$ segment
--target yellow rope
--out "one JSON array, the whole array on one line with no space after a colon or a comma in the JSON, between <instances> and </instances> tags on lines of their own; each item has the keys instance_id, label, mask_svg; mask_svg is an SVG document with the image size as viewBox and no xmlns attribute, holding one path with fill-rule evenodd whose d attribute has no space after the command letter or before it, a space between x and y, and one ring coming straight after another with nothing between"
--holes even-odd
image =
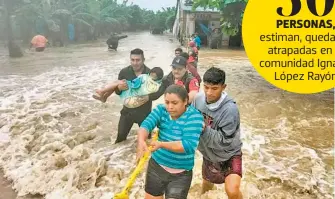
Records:
<instances>
[{"instance_id":1,"label":"yellow rope","mask_svg":"<svg viewBox=\"0 0 335 199\"><path fill-rule=\"evenodd\" d=\"M152 147L150 145L149 149L150 150L146 152L140 160L138 164L128 180L126 185L124 189L119 193L114 196L114 199L129 199L129 192L132 187L132 186L136 180L137 177L141 172L142 171L145 164L149 157ZM158 138L158 131L155 132L152 138L155 142Z\"/></svg>"}]
</instances>

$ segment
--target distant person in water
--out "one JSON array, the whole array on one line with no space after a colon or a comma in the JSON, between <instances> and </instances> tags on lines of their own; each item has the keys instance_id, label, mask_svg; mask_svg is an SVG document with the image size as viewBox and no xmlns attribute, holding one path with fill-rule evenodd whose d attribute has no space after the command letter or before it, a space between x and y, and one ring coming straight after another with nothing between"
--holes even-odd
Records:
<instances>
[{"instance_id":1,"label":"distant person in water","mask_svg":"<svg viewBox=\"0 0 335 199\"><path fill-rule=\"evenodd\" d=\"M33 46L35 48L36 52L40 52L44 51L47 44L49 43L46 37L42 35L37 35L33 37L31 41L30 50Z\"/></svg>"},{"instance_id":2,"label":"distant person in water","mask_svg":"<svg viewBox=\"0 0 335 199\"><path fill-rule=\"evenodd\" d=\"M194 34L194 40L193 41L195 42L196 46L197 49L200 50L201 44L201 40L197 32Z\"/></svg>"},{"instance_id":3,"label":"distant person in water","mask_svg":"<svg viewBox=\"0 0 335 199\"><path fill-rule=\"evenodd\" d=\"M218 28L215 28L213 33L212 33L210 37L210 42L211 40L210 45L211 49L217 49L221 48L222 44L222 38L223 34L221 33L220 32Z\"/></svg>"},{"instance_id":4,"label":"distant person in water","mask_svg":"<svg viewBox=\"0 0 335 199\"><path fill-rule=\"evenodd\" d=\"M189 44L189 60L187 60L191 63L192 61L195 65L193 66L197 67L198 57L198 53L199 53L195 43L194 41L190 41Z\"/></svg>"},{"instance_id":5,"label":"distant person in water","mask_svg":"<svg viewBox=\"0 0 335 199\"><path fill-rule=\"evenodd\" d=\"M106 42L108 46L108 50L113 50L117 51L118 46L119 44L119 40L124 39L122 38L126 38L129 36L125 35L117 35L117 33L112 33Z\"/></svg>"},{"instance_id":6,"label":"distant person in water","mask_svg":"<svg viewBox=\"0 0 335 199\"><path fill-rule=\"evenodd\" d=\"M161 84L164 73L162 69L158 67L155 67L150 70L149 74L142 74L133 80L129 81L125 80L118 80L106 86L105 88L97 90L95 95L92 97L103 102L106 102L107 98L115 91L118 86L126 82L128 89L120 92L120 98L124 101L124 105L128 108L136 108L144 104L147 101L142 101L140 97L145 96L149 94L157 92Z\"/></svg>"}]
</instances>

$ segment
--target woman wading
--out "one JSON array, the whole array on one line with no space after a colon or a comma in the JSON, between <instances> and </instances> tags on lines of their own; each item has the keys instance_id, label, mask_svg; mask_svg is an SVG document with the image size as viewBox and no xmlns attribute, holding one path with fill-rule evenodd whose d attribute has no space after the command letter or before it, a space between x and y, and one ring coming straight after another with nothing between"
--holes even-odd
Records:
<instances>
[{"instance_id":1,"label":"woman wading","mask_svg":"<svg viewBox=\"0 0 335 199\"><path fill-rule=\"evenodd\" d=\"M177 85L171 85L166 89L164 97L165 99L165 105L158 105L143 122L138 132L138 147L137 158L142 157L143 153L148 150L146 142L149 133L157 126L159 129L159 137L157 141L151 143L153 153L148 166L145 185L145 199L163 199L164 194L166 199L186 199L189 191L192 179L192 172L194 165L194 159L195 151L198 145L201 133L203 130L204 120L202 114L192 106L188 106L188 93L184 87Z\"/></svg>"}]
</instances>

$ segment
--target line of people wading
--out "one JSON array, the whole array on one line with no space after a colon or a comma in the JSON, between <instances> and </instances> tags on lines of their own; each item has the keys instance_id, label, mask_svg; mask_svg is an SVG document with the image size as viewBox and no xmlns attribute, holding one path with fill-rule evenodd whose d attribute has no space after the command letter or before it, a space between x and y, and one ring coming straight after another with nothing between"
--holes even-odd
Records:
<instances>
[{"instance_id":1,"label":"line of people wading","mask_svg":"<svg viewBox=\"0 0 335 199\"><path fill-rule=\"evenodd\" d=\"M171 64L171 72L165 77L162 68L156 67L151 69L144 64L145 60L144 53L141 49L136 48L130 52L130 65L124 68L119 72L118 79L102 89L97 90L93 97L104 103L112 93L118 94L124 103L118 125L118 132L115 144L125 141L134 123L139 125L137 144L137 160L139 160L148 149L147 141L151 136L153 129L157 127L159 131L158 141L151 141L152 155L146 172L145 189L145 199L162 199L165 195L165 199L186 199L190 188L193 174L195 151L199 150L203 156L202 171L202 194L212 189L215 184L225 184L225 190L229 199L243 199L240 190L240 186L242 175L242 143L240 137L240 117L238 108L235 101L225 92L226 85L225 81L226 75L223 70L213 67L207 70L201 78L197 71L200 46L200 41L195 34L189 43L187 53L180 48L175 49L175 57ZM35 47L37 52L43 52L49 41L42 35L36 35L31 42L31 47ZM127 35L112 34L106 42L109 50L117 50L119 40L127 37ZM152 110L152 101L156 100L164 94L164 104L160 104ZM203 91L200 92L200 85L203 81Z\"/></svg>"},{"instance_id":2,"label":"line of people wading","mask_svg":"<svg viewBox=\"0 0 335 199\"><path fill-rule=\"evenodd\" d=\"M147 140L151 138L151 133L156 126L159 131L159 137L157 141L151 141L148 146L152 146L152 155L147 167L145 185L145 199L162 199L165 195L165 199L186 199L190 188L193 174L195 151L199 150L203 156L202 171L202 194L212 189L215 184L225 184L225 190L229 199L241 199L240 185L242 176L242 154L241 150L242 144L240 137L240 117L238 108L235 101L225 92L226 84L226 75L224 71L215 67L209 68L201 78L197 71L198 50L192 40L189 45L188 53L179 48L175 50L175 57L171 64L171 72L164 76L163 71L158 67L150 69L145 63L144 51L137 48L130 52L130 65L124 68L119 72L118 79L104 88L97 90L93 97L103 102L113 93L119 95L123 102L123 106L118 126L118 132L115 143L120 143L126 139L134 123L139 125L137 141L137 162L148 149ZM164 103L152 108L152 102L163 95ZM200 91L199 81L203 81L203 91Z\"/></svg>"}]
</instances>

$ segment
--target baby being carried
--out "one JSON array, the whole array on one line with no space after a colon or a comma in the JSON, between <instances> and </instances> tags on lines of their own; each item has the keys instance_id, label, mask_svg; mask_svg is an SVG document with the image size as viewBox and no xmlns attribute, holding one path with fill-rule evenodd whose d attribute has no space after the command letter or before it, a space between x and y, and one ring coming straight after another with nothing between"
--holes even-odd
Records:
<instances>
[{"instance_id":1,"label":"baby being carried","mask_svg":"<svg viewBox=\"0 0 335 199\"><path fill-rule=\"evenodd\" d=\"M107 98L115 91L119 84L127 83L128 89L121 92L120 97L122 100L125 107L132 108L136 108L142 105L148 101L144 97L149 94L154 93L158 91L162 81L164 74L163 70L159 67L155 67L150 70L149 74L144 74L140 75L135 79L131 81L123 80L118 80L106 86L105 88L97 90L95 95L92 97L103 102L106 102Z\"/></svg>"}]
</instances>

